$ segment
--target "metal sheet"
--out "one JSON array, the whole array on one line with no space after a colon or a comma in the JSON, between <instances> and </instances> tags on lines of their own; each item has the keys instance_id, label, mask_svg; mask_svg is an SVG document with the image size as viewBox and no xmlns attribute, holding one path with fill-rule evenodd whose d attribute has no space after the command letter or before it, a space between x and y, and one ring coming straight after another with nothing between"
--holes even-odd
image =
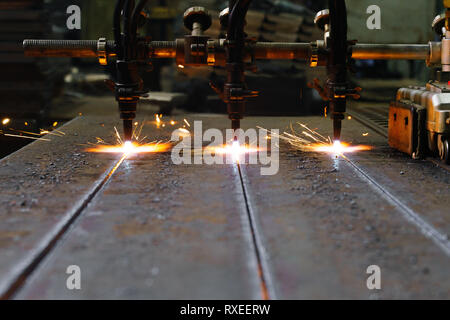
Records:
<instances>
[{"instance_id":1,"label":"metal sheet","mask_svg":"<svg viewBox=\"0 0 450 320\"><path fill-rule=\"evenodd\" d=\"M102 126L102 118L79 118L60 129L65 133L65 137L47 136L51 141L38 141L29 145L17 152L0 161L0 200L2 209L0 211L0 297L18 282L22 281L21 277L26 268L35 261L51 241L71 218L75 216L95 186L99 184L107 171L117 160L115 156L100 158L92 154L88 154L83 151L86 147L79 145L95 140L96 136L105 135L106 130Z\"/></svg>"},{"instance_id":2,"label":"metal sheet","mask_svg":"<svg viewBox=\"0 0 450 320\"><path fill-rule=\"evenodd\" d=\"M449 173L426 162L416 162L388 148L386 139L353 120L345 122L343 137L355 144L361 143L374 145L377 149L336 161L329 156L292 150L283 145L280 157L280 172L274 176L260 176L260 166L242 166L241 176L234 166L174 166L168 154L142 155L125 161L112 177L80 212L79 217L27 277L16 298L125 298L148 299L173 298L265 298L264 287L269 298L293 299L310 298L448 298L450 258L445 250L448 240L437 238L448 233L450 222L445 214L449 206ZM4 240L0 260L0 279L6 284L11 278L9 272L28 262L39 241L48 236L82 197L117 160L114 156L85 154L73 144L106 133L99 120L86 119L72 124L64 130L71 133L70 140L57 140L53 143L36 143L0 163L2 201L9 210L0 216ZM328 118L259 118L251 117L242 122L247 127L285 128L292 122L301 121L327 135L332 126ZM80 265L82 273L82 291L69 291L66 287L68 265ZM369 265L379 265L382 272L382 291L369 291L366 286ZM191 116L203 122L204 128L223 128L230 123L222 116ZM17 202L23 196L31 201L29 211L22 212ZM150 136L167 137L171 130L158 131L148 128ZM76 157L85 157L87 162L79 168L81 161ZM66 183L62 185L52 183L55 179ZM410 219L415 213L420 219ZM81 136L73 136L78 130Z\"/></svg>"},{"instance_id":3,"label":"metal sheet","mask_svg":"<svg viewBox=\"0 0 450 320\"><path fill-rule=\"evenodd\" d=\"M138 156L126 160L108 184L83 213L80 220L32 278L17 297L31 299L93 299L101 297L111 299L262 299L256 262L247 225L245 221L245 203L235 184L236 174L231 166L205 166L173 165L169 153ZM69 291L65 286L67 278L66 270L69 265L79 265L82 272L82 290ZM229 122L220 117L206 119L209 127L222 127ZM144 135L157 136L156 130L148 128Z\"/></svg>"},{"instance_id":4,"label":"metal sheet","mask_svg":"<svg viewBox=\"0 0 450 320\"><path fill-rule=\"evenodd\" d=\"M450 265L450 260L446 251L425 233L426 229L416 221L411 221L401 208L379 192L345 160L334 161L331 156L284 150L280 158L280 173L272 177L259 176L259 168L251 166L246 167L249 196L256 212L278 298L283 299L359 299L448 298L450 282L446 273ZM445 213L449 204L449 176L446 171L421 162L411 166L408 158L386 148L386 140L353 121L345 123L343 136L354 143L375 144L376 150L355 155L349 155L349 159L369 172L371 176L388 188L392 195L409 206L440 235L444 235L450 225ZM293 118L268 121L266 126L282 128L297 120L308 124L326 134L330 125L319 118ZM370 291L366 286L367 275L366 270L369 265L379 265L382 273L382 291ZM409 179L400 173L407 168ZM414 177L421 179L420 186L414 181ZM245 123L264 125L259 118L255 123ZM448 240L442 239L448 250ZM366 132L370 133L366 138L361 135Z\"/></svg>"}]
</instances>

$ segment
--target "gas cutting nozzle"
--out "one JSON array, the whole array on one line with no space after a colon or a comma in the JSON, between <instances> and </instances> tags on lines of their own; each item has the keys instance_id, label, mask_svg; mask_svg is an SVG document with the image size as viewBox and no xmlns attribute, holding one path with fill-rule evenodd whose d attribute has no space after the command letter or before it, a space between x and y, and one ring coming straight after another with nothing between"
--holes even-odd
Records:
<instances>
[{"instance_id":1,"label":"gas cutting nozzle","mask_svg":"<svg viewBox=\"0 0 450 320\"><path fill-rule=\"evenodd\" d=\"M340 141L341 139L342 119L335 119L337 118L333 119L333 141Z\"/></svg>"},{"instance_id":2,"label":"gas cutting nozzle","mask_svg":"<svg viewBox=\"0 0 450 320\"><path fill-rule=\"evenodd\" d=\"M232 131L233 129L234 139L235 141L239 139L238 138L236 134L236 132L239 128L240 130L240 119L232 119L231 121Z\"/></svg>"},{"instance_id":3,"label":"gas cutting nozzle","mask_svg":"<svg viewBox=\"0 0 450 320\"><path fill-rule=\"evenodd\" d=\"M132 141L133 129L133 121L131 120L123 120L123 127L124 137L124 141Z\"/></svg>"}]
</instances>

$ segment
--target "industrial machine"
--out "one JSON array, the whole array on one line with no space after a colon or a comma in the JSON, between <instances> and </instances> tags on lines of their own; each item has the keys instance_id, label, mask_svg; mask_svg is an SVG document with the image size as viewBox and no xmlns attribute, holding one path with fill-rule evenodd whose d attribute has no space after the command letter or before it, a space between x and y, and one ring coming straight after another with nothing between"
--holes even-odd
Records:
<instances>
[{"instance_id":1,"label":"industrial machine","mask_svg":"<svg viewBox=\"0 0 450 320\"><path fill-rule=\"evenodd\" d=\"M450 70L450 40L449 15L450 1L444 0L447 14L433 24L437 28L445 26L445 33L441 41L424 44L389 45L383 44L361 44L347 39L347 13L345 0L328 0L329 9L321 11L316 15L315 24L324 31L324 39L311 43L258 42L247 37L245 32L246 16L251 0L229 0L229 7L220 14L222 29L227 31L225 37L211 38L203 34L211 25L211 17L204 7L192 7L184 13L184 25L191 33L174 41L155 41L138 35L138 26L145 18L140 14L148 1L142 0L136 5L135 0L117 0L114 16L114 41L108 41L104 38L97 40L69 41L47 40L24 40L25 53L30 56L97 57L102 65L115 63L118 77L109 85L115 92L124 126L125 141L132 140L132 122L135 117L139 98L147 93L142 90L142 80L138 71L150 70L153 59L173 58L179 66L220 66L225 68L227 77L223 86L211 85L226 104L232 129L238 129L245 113L245 100L257 96L258 92L247 87L244 72L254 70L254 62L259 59L293 59L307 61L311 67L326 67L328 76L323 86L317 78L312 85L329 104L328 108L333 124L335 141L341 140L341 125L344 118L348 98L358 99L361 88L352 88L348 80L348 74L352 59L391 59L426 60L430 66L443 65L439 80L428 84L426 89L400 89L396 102L391 105L391 121L389 133L391 145L416 157L421 156L427 150L437 150L448 164L448 147L450 120L447 101L450 94L447 78ZM403 127L400 121L403 117Z\"/></svg>"},{"instance_id":2,"label":"industrial machine","mask_svg":"<svg viewBox=\"0 0 450 320\"><path fill-rule=\"evenodd\" d=\"M450 164L450 150L449 146L450 134L450 33L449 24L450 10L447 5L447 12L436 17L433 22L432 27L441 38L441 47L436 43L430 43L430 58L427 62L429 66L440 61L442 68L437 74L436 79L431 81L424 87L416 87L402 88L398 90L396 101L391 103L389 113L389 142L390 146L408 154L415 158L422 158L428 153L438 154L446 164ZM448 1L444 1L448 6Z\"/></svg>"}]
</instances>

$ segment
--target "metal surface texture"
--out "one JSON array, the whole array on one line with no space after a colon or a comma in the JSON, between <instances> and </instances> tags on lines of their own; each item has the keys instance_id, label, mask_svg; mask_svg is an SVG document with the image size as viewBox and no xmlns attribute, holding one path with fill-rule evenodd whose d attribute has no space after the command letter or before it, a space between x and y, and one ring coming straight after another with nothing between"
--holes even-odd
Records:
<instances>
[{"instance_id":1,"label":"metal surface texture","mask_svg":"<svg viewBox=\"0 0 450 320\"><path fill-rule=\"evenodd\" d=\"M448 216L450 173L428 161L414 161L388 148L386 138L357 122L343 129L343 138L355 144L371 144L375 150L335 159L329 155L298 151L285 144L280 145L280 172L274 176L261 176L259 165L173 165L169 153L132 156L120 163L120 156L85 153L81 143L105 134L115 123L110 119L80 118L61 128L67 135L48 142L38 141L0 162L1 199L4 209L0 215L0 264L1 294L3 298L62 299L106 298L111 299L218 298L233 299L366 298L448 298L450 258L450 220ZM248 117L245 127L285 128L299 120L327 135L331 133L324 118L262 118ZM366 268L374 263L383 269L383 290L375 293L366 288ZM66 268L74 263L82 269L82 291L65 289ZM226 129L227 125L220 116L192 116L190 120L202 120L204 128ZM156 139L166 139L172 132L149 126L143 131Z\"/></svg>"}]
</instances>

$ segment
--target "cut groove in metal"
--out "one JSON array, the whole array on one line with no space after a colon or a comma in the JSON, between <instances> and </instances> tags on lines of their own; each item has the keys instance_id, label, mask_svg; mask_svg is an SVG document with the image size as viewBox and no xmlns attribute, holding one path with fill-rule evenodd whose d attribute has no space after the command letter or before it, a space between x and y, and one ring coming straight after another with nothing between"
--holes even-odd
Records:
<instances>
[{"instance_id":1,"label":"cut groove in metal","mask_svg":"<svg viewBox=\"0 0 450 320\"><path fill-rule=\"evenodd\" d=\"M271 300L276 299L275 292L271 275L269 271L268 262L265 252L261 237L256 224L254 211L252 210L249 199L249 195L247 190L243 172L241 167L239 163L237 163L236 166L237 167L246 209L247 216L250 227L252 240L258 265L258 274L260 281L262 300Z\"/></svg>"},{"instance_id":2,"label":"cut groove in metal","mask_svg":"<svg viewBox=\"0 0 450 320\"><path fill-rule=\"evenodd\" d=\"M370 176L362 169L358 166L355 163L345 156L343 156L347 163L356 171L358 175L382 195L402 213L406 220L407 220L416 226L420 230L422 234L431 239L436 245L442 249L447 256L450 256L450 241L446 235L441 233L437 230L431 225L420 217L421 216L407 206L387 190Z\"/></svg>"}]
</instances>

